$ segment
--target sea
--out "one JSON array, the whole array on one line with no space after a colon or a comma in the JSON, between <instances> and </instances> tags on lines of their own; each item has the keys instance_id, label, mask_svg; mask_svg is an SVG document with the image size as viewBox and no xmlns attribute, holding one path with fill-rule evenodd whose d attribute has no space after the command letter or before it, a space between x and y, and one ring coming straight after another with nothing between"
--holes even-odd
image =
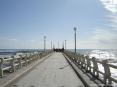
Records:
<instances>
[{"instance_id":1,"label":"sea","mask_svg":"<svg viewBox=\"0 0 117 87\"><path fill-rule=\"evenodd\" d=\"M76 52L84 55L88 55L90 58L94 57L98 59L103 59L101 60L106 59L110 59L117 60L117 49L79 49L75 50L78 51ZM6 57L7 57L15 55L19 53L23 53L30 52L38 51L42 52L44 50L42 49L0 49L0 58L3 57L1 58ZM74 52L74 49L67 49L69 50L73 52Z\"/></svg>"},{"instance_id":2,"label":"sea","mask_svg":"<svg viewBox=\"0 0 117 87\"><path fill-rule=\"evenodd\" d=\"M77 52L78 53L89 56L90 58L94 57L98 59L117 59L117 49L78 49L76 50ZM72 49L68 49L73 52L75 51Z\"/></svg>"},{"instance_id":3,"label":"sea","mask_svg":"<svg viewBox=\"0 0 117 87\"><path fill-rule=\"evenodd\" d=\"M28 53L33 52L38 52L36 51L41 52L43 52L43 49L0 49L0 58L8 58L15 55L20 54Z\"/></svg>"}]
</instances>

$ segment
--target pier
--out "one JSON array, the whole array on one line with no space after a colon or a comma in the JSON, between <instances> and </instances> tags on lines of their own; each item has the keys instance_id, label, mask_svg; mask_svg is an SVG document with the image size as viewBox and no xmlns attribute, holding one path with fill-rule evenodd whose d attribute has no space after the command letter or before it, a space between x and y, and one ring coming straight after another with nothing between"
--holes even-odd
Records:
<instances>
[{"instance_id":1,"label":"pier","mask_svg":"<svg viewBox=\"0 0 117 87\"><path fill-rule=\"evenodd\" d=\"M89 58L88 56L80 55L82 54L77 54L73 52L65 50L60 50L55 49L57 50L46 51L41 53L37 52L33 52L29 54L31 55L20 55L20 57L16 58L13 55L11 58L7 59L1 59L0 62L0 77L1 75L0 82L0 87L101 87L105 86L108 87L112 87L112 85L117 83L117 79L111 77L111 73L110 68L114 68L117 69L117 66L115 66L107 63L109 62L105 60L101 62L102 61L99 61L94 58ZM104 68L104 72L99 71L99 64L102 64Z\"/></svg>"},{"instance_id":2,"label":"pier","mask_svg":"<svg viewBox=\"0 0 117 87\"><path fill-rule=\"evenodd\" d=\"M0 0L0 87L117 87L117 0Z\"/></svg>"}]
</instances>

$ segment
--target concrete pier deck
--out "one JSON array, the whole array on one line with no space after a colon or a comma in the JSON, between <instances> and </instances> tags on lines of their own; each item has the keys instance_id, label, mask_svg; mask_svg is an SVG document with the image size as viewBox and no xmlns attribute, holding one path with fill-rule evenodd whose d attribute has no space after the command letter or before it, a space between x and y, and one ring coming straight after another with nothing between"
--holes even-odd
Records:
<instances>
[{"instance_id":1,"label":"concrete pier deck","mask_svg":"<svg viewBox=\"0 0 117 87\"><path fill-rule=\"evenodd\" d=\"M38 65L31 71L26 75L13 83L10 87L84 87L83 83L81 81L77 76L73 69L72 68L68 63L62 54L63 53L55 53L57 52L53 53L54 54L50 56L42 63Z\"/></svg>"}]
</instances>

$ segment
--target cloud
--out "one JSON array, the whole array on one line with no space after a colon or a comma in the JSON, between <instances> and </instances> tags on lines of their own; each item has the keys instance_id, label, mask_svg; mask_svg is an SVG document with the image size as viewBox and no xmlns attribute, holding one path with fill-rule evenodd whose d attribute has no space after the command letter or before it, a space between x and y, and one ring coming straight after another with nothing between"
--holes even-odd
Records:
<instances>
[{"instance_id":1,"label":"cloud","mask_svg":"<svg viewBox=\"0 0 117 87\"><path fill-rule=\"evenodd\" d=\"M109 26L112 30L116 30L117 32L117 0L100 0L104 7L104 8L110 12L111 13L106 15L106 19L111 23L106 25Z\"/></svg>"},{"instance_id":2,"label":"cloud","mask_svg":"<svg viewBox=\"0 0 117 87\"><path fill-rule=\"evenodd\" d=\"M115 32L115 33L110 30L111 31L107 30L109 31L106 30L106 31L102 29L98 29L95 31L95 35L92 39L102 42L101 41L108 43L112 43L116 41L117 41L117 33L116 35L117 32ZM117 43L116 42L116 44L117 44Z\"/></svg>"},{"instance_id":3,"label":"cloud","mask_svg":"<svg viewBox=\"0 0 117 87\"><path fill-rule=\"evenodd\" d=\"M98 29L95 31L95 36L91 39L98 41L98 44L103 47L110 48L117 49L117 32L113 32L112 30Z\"/></svg>"},{"instance_id":4,"label":"cloud","mask_svg":"<svg viewBox=\"0 0 117 87\"><path fill-rule=\"evenodd\" d=\"M113 14L115 15L111 15L107 16L108 21L110 21L110 24L107 26L112 27L110 28L117 31L117 14Z\"/></svg>"},{"instance_id":5,"label":"cloud","mask_svg":"<svg viewBox=\"0 0 117 87\"><path fill-rule=\"evenodd\" d=\"M87 43L93 44L93 43L97 44L95 46L97 45L97 47L108 48L116 48L117 50L117 0L100 0L103 5L106 11L107 9L110 13L106 15L105 16L105 17L108 22L109 23L103 24L107 26L104 28L105 27L102 28L100 27L94 30L96 31L92 32L94 33L93 37L91 37L88 41L87 39Z\"/></svg>"},{"instance_id":6,"label":"cloud","mask_svg":"<svg viewBox=\"0 0 117 87\"><path fill-rule=\"evenodd\" d=\"M109 11L113 13L117 13L117 0L100 0L104 6L104 8L105 8Z\"/></svg>"},{"instance_id":7,"label":"cloud","mask_svg":"<svg viewBox=\"0 0 117 87\"><path fill-rule=\"evenodd\" d=\"M114 32L110 30L107 30L103 28L98 28L97 30L96 28L94 32L93 30L93 35L90 37L86 39L79 39L77 43L78 46L76 47L81 48L86 48L90 49L88 48L97 49L117 49L117 32Z\"/></svg>"}]
</instances>

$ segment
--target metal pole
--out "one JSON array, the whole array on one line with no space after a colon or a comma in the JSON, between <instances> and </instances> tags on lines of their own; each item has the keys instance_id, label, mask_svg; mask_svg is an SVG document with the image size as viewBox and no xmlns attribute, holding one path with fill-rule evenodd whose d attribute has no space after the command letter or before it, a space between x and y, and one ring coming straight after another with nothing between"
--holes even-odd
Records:
<instances>
[{"instance_id":1,"label":"metal pole","mask_svg":"<svg viewBox=\"0 0 117 87\"><path fill-rule=\"evenodd\" d=\"M55 45L53 43L53 49L55 49Z\"/></svg>"},{"instance_id":2,"label":"metal pole","mask_svg":"<svg viewBox=\"0 0 117 87\"><path fill-rule=\"evenodd\" d=\"M46 36L44 36L44 53L46 50Z\"/></svg>"},{"instance_id":3,"label":"metal pole","mask_svg":"<svg viewBox=\"0 0 117 87\"><path fill-rule=\"evenodd\" d=\"M76 32L77 28L75 27L74 26L74 31L75 43L75 54L76 52Z\"/></svg>"},{"instance_id":4,"label":"metal pole","mask_svg":"<svg viewBox=\"0 0 117 87\"><path fill-rule=\"evenodd\" d=\"M63 40L62 47L64 50L64 42Z\"/></svg>"},{"instance_id":5,"label":"metal pole","mask_svg":"<svg viewBox=\"0 0 117 87\"><path fill-rule=\"evenodd\" d=\"M65 51L66 49L66 39L65 41Z\"/></svg>"},{"instance_id":6,"label":"metal pole","mask_svg":"<svg viewBox=\"0 0 117 87\"><path fill-rule=\"evenodd\" d=\"M58 50L59 48L59 40L58 42Z\"/></svg>"},{"instance_id":7,"label":"metal pole","mask_svg":"<svg viewBox=\"0 0 117 87\"><path fill-rule=\"evenodd\" d=\"M52 49L52 40L51 42L51 51Z\"/></svg>"}]
</instances>

